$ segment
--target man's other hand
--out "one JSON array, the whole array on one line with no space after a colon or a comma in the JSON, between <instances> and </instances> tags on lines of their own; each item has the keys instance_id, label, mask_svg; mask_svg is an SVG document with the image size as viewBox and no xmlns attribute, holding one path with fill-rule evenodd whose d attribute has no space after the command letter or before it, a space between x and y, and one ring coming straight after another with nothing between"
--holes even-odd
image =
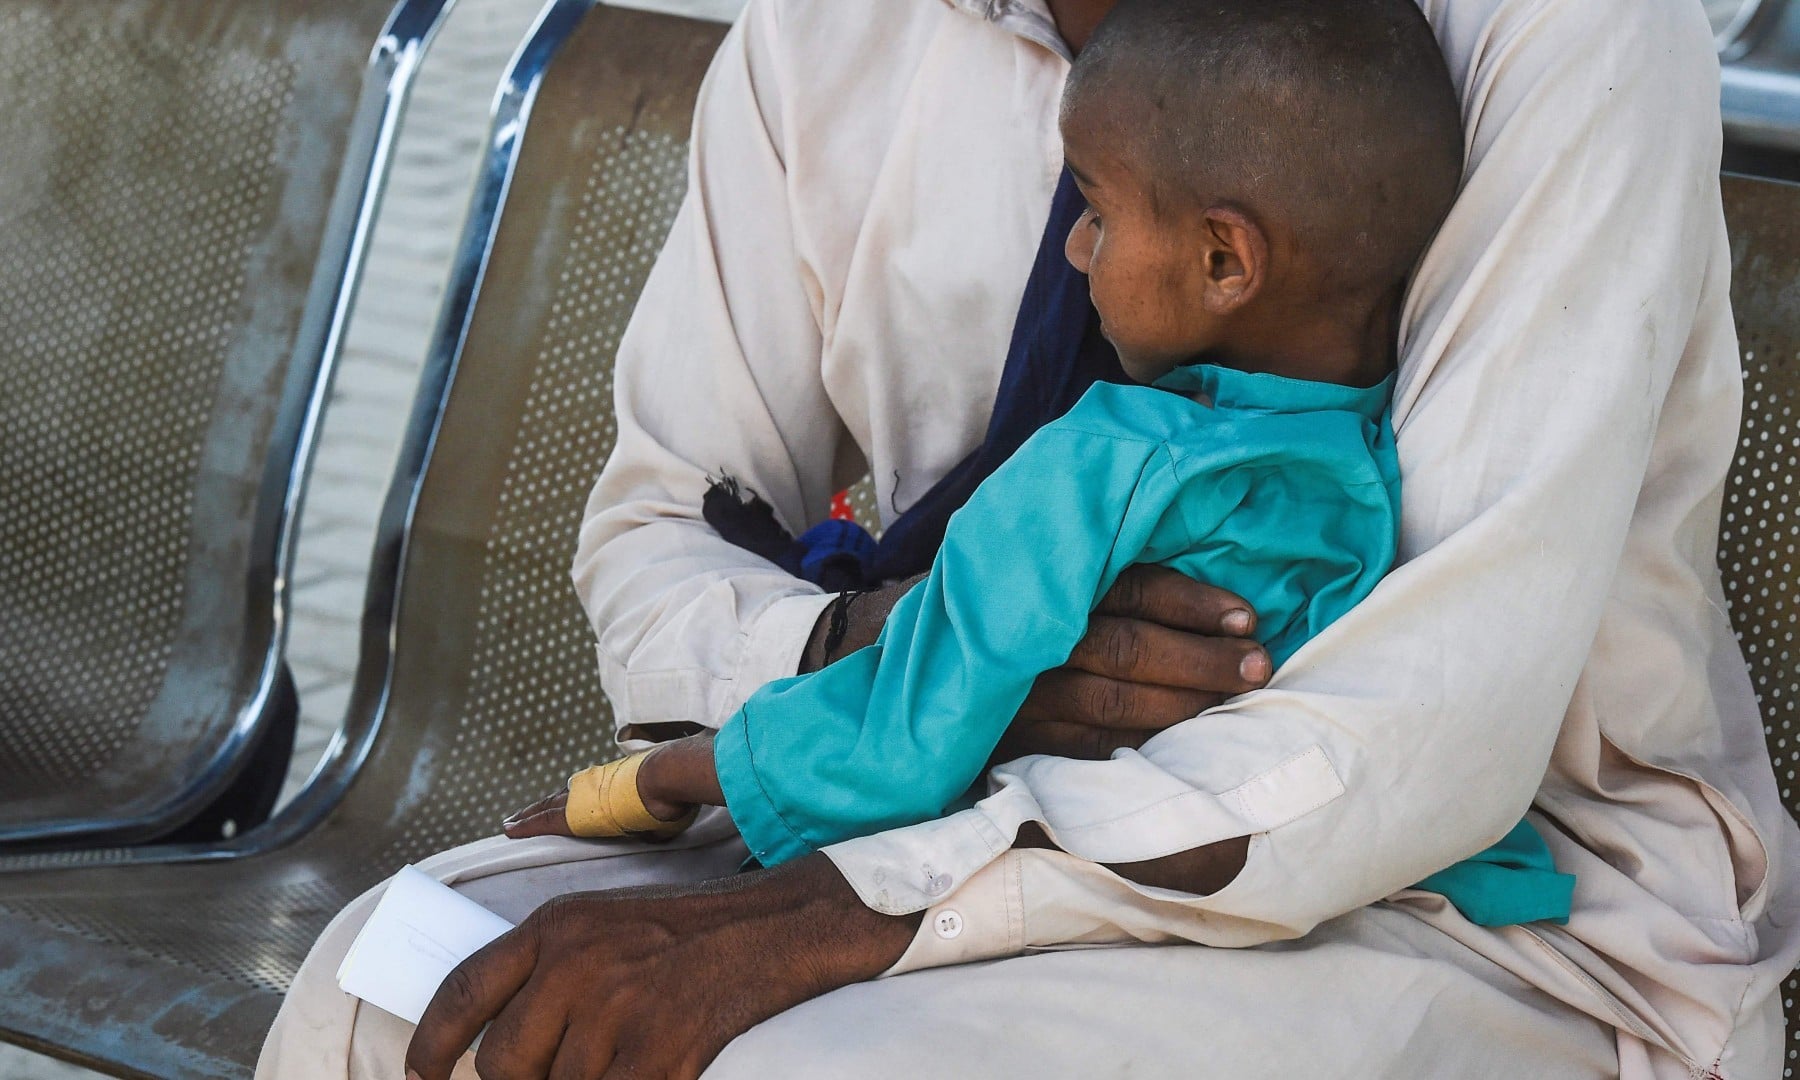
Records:
<instances>
[{"instance_id":1,"label":"man's other hand","mask_svg":"<svg viewBox=\"0 0 1800 1080\"><path fill-rule=\"evenodd\" d=\"M1142 565L1126 569L1091 616L1087 631L1065 665L1042 674L991 759L997 763L1035 752L1073 758L1104 759L1121 747L1137 747L1156 734L1234 696L1266 685L1273 668L1267 652L1252 638L1256 616L1241 597L1194 580L1166 567Z\"/></svg>"},{"instance_id":2,"label":"man's other hand","mask_svg":"<svg viewBox=\"0 0 1800 1080\"><path fill-rule=\"evenodd\" d=\"M448 1080L455 1064L484 1026L490 1024L475 1057L476 1071L485 1080L525 1078L696 1078L731 1040L764 1020L830 989L873 978L899 958L914 936L920 916L891 917L866 908L825 856L815 854L777 868L686 887L648 887L562 896L538 908L525 922L467 959L444 981L422 1018L405 1055L409 1080Z\"/></svg>"},{"instance_id":3,"label":"man's other hand","mask_svg":"<svg viewBox=\"0 0 1800 1080\"><path fill-rule=\"evenodd\" d=\"M1257 617L1244 599L1164 567L1140 564L1123 572L1090 617L1087 632L1064 665L1040 676L992 758L995 763L1034 753L1102 760L1121 747L1137 747L1157 733L1230 698L1265 685L1273 672L1269 655L1253 638ZM826 650L830 609L819 618L799 669L804 674L874 642L894 605L924 574L858 596L847 610L840 641Z\"/></svg>"}]
</instances>

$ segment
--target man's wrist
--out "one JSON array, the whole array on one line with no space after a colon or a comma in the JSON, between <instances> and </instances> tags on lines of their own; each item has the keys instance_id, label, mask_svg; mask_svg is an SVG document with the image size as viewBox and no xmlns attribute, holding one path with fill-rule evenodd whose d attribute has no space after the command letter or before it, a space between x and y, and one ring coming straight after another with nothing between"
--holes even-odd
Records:
<instances>
[{"instance_id":1,"label":"man's wrist","mask_svg":"<svg viewBox=\"0 0 1800 1080\"><path fill-rule=\"evenodd\" d=\"M882 589L869 591L845 591L834 596L830 604L820 613L803 654L799 674L816 671L872 642L881 629L879 619L872 628L867 620L870 608L878 608L883 619L891 602Z\"/></svg>"},{"instance_id":2,"label":"man's wrist","mask_svg":"<svg viewBox=\"0 0 1800 1080\"><path fill-rule=\"evenodd\" d=\"M833 610L836 603L836 598L820 613L812 629L805 647L802 652L796 674L809 674L828 665L826 645Z\"/></svg>"},{"instance_id":3,"label":"man's wrist","mask_svg":"<svg viewBox=\"0 0 1800 1080\"><path fill-rule=\"evenodd\" d=\"M801 658L797 674L810 673L875 642L894 606L925 574L920 574L871 591L841 594L819 614Z\"/></svg>"},{"instance_id":4,"label":"man's wrist","mask_svg":"<svg viewBox=\"0 0 1800 1080\"><path fill-rule=\"evenodd\" d=\"M817 974L827 985L821 991L876 978L900 959L914 938L924 914L888 915L868 908L828 858L817 852L767 872L772 899L791 915L790 925L800 928L805 940L795 943L817 966Z\"/></svg>"}]
</instances>

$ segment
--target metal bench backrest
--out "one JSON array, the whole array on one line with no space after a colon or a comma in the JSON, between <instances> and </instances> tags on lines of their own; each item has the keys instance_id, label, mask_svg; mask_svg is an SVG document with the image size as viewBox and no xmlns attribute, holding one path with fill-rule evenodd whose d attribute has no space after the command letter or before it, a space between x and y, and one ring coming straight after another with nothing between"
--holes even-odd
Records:
<instances>
[{"instance_id":1,"label":"metal bench backrest","mask_svg":"<svg viewBox=\"0 0 1800 1080\"><path fill-rule=\"evenodd\" d=\"M275 714L291 733L278 630L292 518L329 362L347 309L343 292L369 218L371 184L405 81L445 0L308 0L303 4L266 0L111 0L100 4L0 0L0 631L0 842L129 843L172 832L226 791Z\"/></svg>"},{"instance_id":2,"label":"metal bench backrest","mask_svg":"<svg viewBox=\"0 0 1800 1080\"><path fill-rule=\"evenodd\" d=\"M1732 252L1732 298L1741 349L1745 392L1739 451L1727 485L1720 537L1720 565L1732 619L1742 642L1760 704L1777 780L1786 809L1800 819L1800 656L1800 185L1727 176L1724 191ZM1800 1053L1800 977L1790 977L1784 987L1790 1065Z\"/></svg>"},{"instance_id":3,"label":"metal bench backrest","mask_svg":"<svg viewBox=\"0 0 1800 1080\"><path fill-rule=\"evenodd\" d=\"M346 903L408 862L495 832L504 813L562 784L574 763L614 755L609 711L597 683L591 633L566 576L586 495L611 445L611 355L685 188L686 148L693 98L725 27L681 18L556 0L519 56L495 117L495 155L479 185L464 263L453 282L440 349L430 358L386 512L365 608L364 654L345 727L308 789L266 826L219 848L104 853L116 865L50 870L41 858L0 859L0 1036L119 1071L184 1078L245 1075L287 984L319 932ZM488 238L502 192L506 211Z\"/></svg>"}]
</instances>

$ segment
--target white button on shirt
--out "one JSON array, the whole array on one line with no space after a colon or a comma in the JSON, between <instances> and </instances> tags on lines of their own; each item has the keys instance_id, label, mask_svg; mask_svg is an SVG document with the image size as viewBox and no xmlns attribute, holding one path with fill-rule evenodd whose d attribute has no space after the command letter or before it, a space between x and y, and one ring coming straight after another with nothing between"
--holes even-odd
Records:
<instances>
[{"instance_id":1,"label":"white button on shirt","mask_svg":"<svg viewBox=\"0 0 1800 1080\"><path fill-rule=\"evenodd\" d=\"M1799 834L1778 801L1754 700L1725 613L1714 566L1720 487L1735 448L1740 389L1719 195L1716 67L1703 14L1691 0L1423 0L1462 96L1470 164L1462 193L1406 299L1395 415L1405 486L1401 563L1365 602L1285 664L1272 684L1104 763L1029 757L994 770L986 801L942 820L846 843L827 852L867 904L886 912L932 911L898 970L1075 944L1175 941L1245 947L1303 935L1325 919L1384 898L1568 1004L1618 1027L1626 1076L1684 1077L1778 1034L1757 1016L1800 955ZM618 355L618 445L594 491L575 566L575 584L598 632L602 679L623 721L720 723L760 684L792 673L826 595L719 539L699 515L708 476L727 471L768 499L791 530L823 518L833 492L869 471L886 518L907 507L980 440L1060 162L1055 108L1067 65L1041 0L754 1L727 41L701 95L689 196ZM1530 806L1562 869L1579 877L1568 926L1479 929L1409 883L1493 843ZM1244 871L1208 898L1136 886L1098 865L1146 859L1245 834L1252 837ZM1010 850L1023 821L1038 821L1065 852Z\"/></svg>"}]
</instances>

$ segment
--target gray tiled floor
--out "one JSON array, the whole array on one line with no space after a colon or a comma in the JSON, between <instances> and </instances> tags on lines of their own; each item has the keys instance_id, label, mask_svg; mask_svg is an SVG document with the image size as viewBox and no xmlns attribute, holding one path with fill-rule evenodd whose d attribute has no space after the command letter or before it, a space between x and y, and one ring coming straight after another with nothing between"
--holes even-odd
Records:
<instances>
[{"instance_id":1,"label":"gray tiled floor","mask_svg":"<svg viewBox=\"0 0 1800 1080\"><path fill-rule=\"evenodd\" d=\"M32 1055L13 1047L0 1045L0 1080L89 1080L100 1075L78 1067Z\"/></svg>"}]
</instances>

